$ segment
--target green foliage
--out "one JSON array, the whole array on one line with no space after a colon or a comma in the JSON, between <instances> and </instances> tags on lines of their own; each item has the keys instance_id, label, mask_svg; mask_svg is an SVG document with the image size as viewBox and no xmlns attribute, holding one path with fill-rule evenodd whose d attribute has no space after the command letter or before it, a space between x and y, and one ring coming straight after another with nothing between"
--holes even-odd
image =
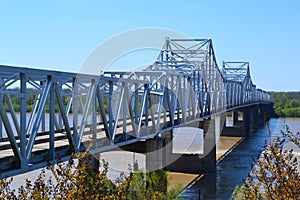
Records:
<instances>
[{"instance_id":1,"label":"green foliage","mask_svg":"<svg viewBox=\"0 0 300 200\"><path fill-rule=\"evenodd\" d=\"M283 109L282 111L284 114L284 116L289 117L300 117L300 107L295 107L297 108L291 108Z\"/></svg>"},{"instance_id":2,"label":"green foliage","mask_svg":"<svg viewBox=\"0 0 300 200\"><path fill-rule=\"evenodd\" d=\"M38 91L35 89L31 88L27 88L26 101L26 112L31 112L38 97ZM20 107L21 99L16 95L10 95L10 99L13 106L15 112L20 112ZM65 108L66 108L68 103L70 99L70 96L65 95L60 98L62 98L62 102ZM108 113L109 105L108 97L107 99L106 97L101 100L103 100L104 108L105 112ZM138 105L134 104L132 108L138 107L138 112L140 112L141 108L142 97L138 95ZM7 112L9 111L7 102L8 102L7 96L4 95L3 98L4 105ZM87 95L82 93L81 98L83 105L84 106L87 100ZM55 105L54 105L56 114L58 111L59 113L59 107L57 101L55 97ZM19 88L14 88L16 89L7 89L12 93L19 93ZM45 112L49 113L50 112L50 108L48 102L45 107ZM63 89L63 93L67 94L69 93L70 95L71 91L68 89ZM72 107L71 105L69 113L73 113L73 105ZM79 102L79 111L84 109L85 108L81 108L81 104ZM100 108L98 104L97 105L97 111L100 112ZM91 112L93 108L94 107L90 106L89 111ZM155 102L157 97L154 97Z\"/></svg>"},{"instance_id":3,"label":"green foliage","mask_svg":"<svg viewBox=\"0 0 300 200\"><path fill-rule=\"evenodd\" d=\"M26 102L26 112L31 112L34 106L34 104L38 96L37 95L37 91L34 89L27 89ZM18 96L14 95L10 95L10 99L14 110L16 112L20 112L20 106L21 100ZM8 111L9 111L7 102L8 102L7 96L4 95L3 98L4 106L7 112ZM66 107L70 98L69 96L63 96L62 99L62 101L65 107ZM55 102L55 112L57 112L59 111L59 107L57 102ZM46 112L49 112L49 106L50 105L46 104L45 109ZM19 89L10 89L11 92L19 92ZM86 96L83 96L83 100L85 103L86 99ZM70 113L72 113L72 108L71 106Z\"/></svg>"},{"instance_id":4,"label":"green foliage","mask_svg":"<svg viewBox=\"0 0 300 200\"><path fill-rule=\"evenodd\" d=\"M22 186L16 191L10 188L12 178L0 180L0 199L66 199L83 199L87 200L92 199L114 199L118 200L133 199L138 199L153 200L158 199L167 200L176 199L183 186L179 185L179 184L167 192L167 173L161 169L157 171L145 173L141 171L135 173L131 172L127 177L123 172L114 183L107 178L108 168L108 163L103 160L103 171L98 171L90 168L89 162L85 162L88 155L87 150L86 153L74 155L79 160L79 164L76 165L71 158L67 163L59 163L56 167L49 165L48 169L51 170L55 179L53 181L51 178L47 179L45 175L45 169L43 169L38 178L33 183L26 179L26 184Z\"/></svg>"},{"instance_id":5,"label":"green foliage","mask_svg":"<svg viewBox=\"0 0 300 200\"><path fill-rule=\"evenodd\" d=\"M270 92L271 99L274 103L275 112L278 117L300 117L300 92Z\"/></svg>"},{"instance_id":6,"label":"green foliage","mask_svg":"<svg viewBox=\"0 0 300 200\"><path fill-rule=\"evenodd\" d=\"M243 187L239 187L238 184L233 191L232 193L232 197L231 195L230 200L239 199L245 199L244 192L244 191Z\"/></svg>"},{"instance_id":7,"label":"green foliage","mask_svg":"<svg viewBox=\"0 0 300 200\"><path fill-rule=\"evenodd\" d=\"M168 191L167 190L167 185L166 183L168 179L168 174L164 171L161 169L158 170L153 172L145 172L147 173L140 172L136 173L132 178L129 189L127 199L133 200L140 199L147 199L149 200L156 199L166 200L181 199L177 197L179 193L182 189L183 188L182 184L177 184L172 188Z\"/></svg>"}]
</instances>

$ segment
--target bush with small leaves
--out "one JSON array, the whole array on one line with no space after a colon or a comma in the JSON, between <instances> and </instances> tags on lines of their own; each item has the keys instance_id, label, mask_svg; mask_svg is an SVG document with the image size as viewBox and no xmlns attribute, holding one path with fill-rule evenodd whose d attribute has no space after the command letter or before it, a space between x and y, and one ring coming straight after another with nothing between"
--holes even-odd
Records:
<instances>
[{"instance_id":1,"label":"bush with small leaves","mask_svg":"<svg viewBox=\"0 0 300 200\"><path fill-rule=\"evenodd\" d=\"M251 174L249 174L242 187L238 187L235 189L231 199L238 199L238 196L251 200L262 199L272 200L283 199L300 199L300 173L298 167L300 162L295 158L293 149L287 150L283 148L286 142L291 142L295 144L300 149L300 138L299 131L296 135L292 133L287 126L285 132L282 131L283 137L277 139L266 145L260 159L253 166L252 164L253 169Z\"/></svg>"}]
</instances>

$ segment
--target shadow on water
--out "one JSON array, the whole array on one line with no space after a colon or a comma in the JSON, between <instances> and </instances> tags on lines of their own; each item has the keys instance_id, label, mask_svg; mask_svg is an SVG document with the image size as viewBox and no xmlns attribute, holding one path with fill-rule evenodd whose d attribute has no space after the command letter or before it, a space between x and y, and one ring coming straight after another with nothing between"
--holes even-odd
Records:
<instances>
[{"instance_id":1,"label":"shadow on water","mask_svg":"<svg viewBox=\"0 0 300 200\"><path fill-rule=\"evenodd\" d=\"M239 144L225 157L217 163L217 169L216 173L206 174L189 189L182 195L183 199L224 199L229 199L233 190L237 185L241 185L243 180L242 179L247 177L247 174L251 171L251 167L250 163L253 163L253 157L256 161L264 148L265 143L268 139L268 136L266 128L262 128L255 132L250 136L246 138Z\"/></svg>"}]
</instances>

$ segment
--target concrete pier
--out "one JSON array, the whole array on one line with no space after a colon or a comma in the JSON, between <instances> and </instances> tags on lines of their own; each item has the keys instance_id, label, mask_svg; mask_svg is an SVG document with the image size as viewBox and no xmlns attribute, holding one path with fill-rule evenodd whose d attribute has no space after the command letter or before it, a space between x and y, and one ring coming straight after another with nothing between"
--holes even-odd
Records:
<instances>
[{"instance_id":1,"label":"concrete pier","mask_svg":"<svg viewBox=\"0 0 300 200\"><path fill-rule=\"evenodd\" d=\"M260 128L264 125L264 113L267 113L268 116L270 116L270 105L265 105L259 104L261 105L253 105L248 107L236 109L237 110L232 111L232 122L233 120L232 126L226 126L225 122L223 130L221 134L223 136L228 136L245 137L249 136L252 133Z\"/></svg>"},{"instance_id":2,"label":"concrete pier","mask_svg":"<svg viewBox=\"0 0 300 200\"><path fill-rule=\"evenodd\" d=\"M170 156L177 156L178 158L171 163L165 168L169 171L171 171L188 173L201 174L199 173L215 172L216 168L215 169L216 163L216 154L215 131L215 121L213 120L204 120L203 122L199 122L198 127L198 128L202 128L204 131L204 146L203 150L204 150L203 154L186 154L184 153L180 155L172 153L171 152Z\"/></svg>"}]
</instances>

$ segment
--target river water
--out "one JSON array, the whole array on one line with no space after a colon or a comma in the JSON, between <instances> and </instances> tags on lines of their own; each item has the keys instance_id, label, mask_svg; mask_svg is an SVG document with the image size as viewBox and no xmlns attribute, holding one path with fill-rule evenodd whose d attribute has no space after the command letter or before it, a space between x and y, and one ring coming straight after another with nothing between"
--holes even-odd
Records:
<instances>
[{"instance_id":1,"label":"river water","mask_svg":"<svg viewBox=\"0 0 300 200\"><path fill-rule=\"evenodd\" d=\"M237 185L241 185L249 172L251 171L251 167L250 163L254 163L259 157L263 149L266 142L269 142L268 132L266 127L263 127L246 138L240 143L223 159L219 162L217 162L217 169L216 173L206 174L182 195L183 199L218 199L216 200L229 199L232 192ZM287 124L294 133L298 132L300 129L300 119L281 119L270 119L270 125L272 140L281 135L280 130L285 130Z\"/></svg>"}]
</instances>

